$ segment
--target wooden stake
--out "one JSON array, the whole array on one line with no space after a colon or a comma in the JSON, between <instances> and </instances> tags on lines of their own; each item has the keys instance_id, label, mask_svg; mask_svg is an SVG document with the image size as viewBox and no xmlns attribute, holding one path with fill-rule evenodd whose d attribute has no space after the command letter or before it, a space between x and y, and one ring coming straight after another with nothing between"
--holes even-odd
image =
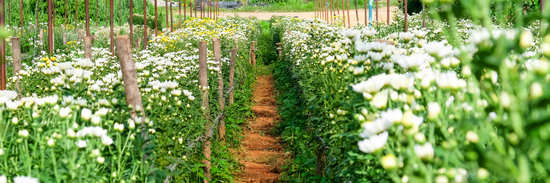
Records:
<instances>
[{"instance_id":1,"label":"wooden stake","mask_svg":"<svg viewBox=\"0 0 550 183\"><path fill-rule=\"evenodd\" d=\"M86 24L86 36L91 36L90 31L89 16L89 0L85 0L85 8Z\"/></svg>"},{"instance_id":2,"label":"wooden stake","mask_svg":"<svg viewBox=\"0 0 550 183\"><path fill-rule=\"evenodd\" d=\"M230 92L229 93L229 104L230 106L233 104L234 100L234 93L235 89L233 88L234 86L234 78L235 68L236 52L236 48L232 48L231 53L230 65L229 82L229 87L232 88Z\"/></svg>"},{"instance_id":3,"label":"wooden stake","mask_svg":"<svg viewBox=\"0 0 550 183\"><path fill-rule=\"evenodd\" d=\"M133 47L133 39L134 41L133 36L133 0L130 0L130 11L129 9L130 13L130 17L129 28L130 30L129 35L130 43L130 47Z\"/></svg>"},{"instance_id":4,"label":"wooden stake","mask_svg":"<svg viewBox=\"0 0 550 183\"><path fill-rule=\"evenodd\" d=\"M405 25L405 32L409 31L408 30L408 22L407 24L408 15L407 4L408 0L403 1L405 2L404 6L405 12L405 23L404 21Z\"/></svg>"},{"instance_id":5,"label":"wooden stake","mask_svg":"<svg viewBox=\"0 0 550 183\"><path fill-rule=\"evenodd\" d=\"M169 19L168 4L168 0L165 0L165 4L166 18L166 28L169 28Z\"/></svg>"},{"instance_id":6,"label":"wooden stake","mask_svg":"<svg viewBox=\"0 0 550 183\"><path fill-rule=\"evenodd\" d=\"M5 48L5 39L2 37L0 40L0 78L1 76L0 83L0 88L1 90L5 90L6 88L6 70L5 57L6 53ZM4 0L0 0L0 27L5 27L4 4Z\"/></svg>"},{"instance_id":7,"label":"wooden stake","mask_svg":"<svg viewBox=\"0 0 550 183\"><path fill-rule=\"evenodd\" d=\"M18 37L15 37L11 38L12 49L13 67L13 74L14 76L18 76L21 69L21 55L20 44L20 40ZM19 77L17 77L17 80L15 84L16 91L19 93L21 93L19 86Z\"/></svg>"},{"instance_id":8,"label":"wooden stake","mask_svg":"<svg viewBox=\"0 0 550 183\"><path fill-rule=\"evenodd\" d=\"M137 78L135 66L132 56L132 52L131 50L129 37L127 35L124 35L116 37L116 41L117 55L120 65L123 77L125 91L127 103L133 106L132 111L132 118L136 119L137 115L136 108L144 109L142 102L138 84L137 83ZM144 110L141 110L141 116L145 116Z\"/></svg>"},{"instance_id":9,"label":"wooden stake","mask_svg":"<svg viewBox=\"0 0 550 183\"><path fill-rule=\"evenodd\" d=\"M181 0L179 0L179 5L178 3L179 7L178 5L179 9L179 27L181 28L182 23L182 19L181 6L182 8Z\"/></svg>"},{"instance_id":10,"label":"wooden stake","mask_svg":"<svg viewBox=\"0 0 550 183\"><path fill-rule=\"evenodd\" d=\"M210 140L211 134L210 130L211 126L210 121L209 105L208 92L208 79L207 72L208 74L207 66L208 68L207 61L207 43L202 40L199 44L199 80L200 88L202 103L203 114L203 118L206 119L205 128L206 132L205 133L206 139L207 139L203 147L203 151L205 158L202 163L205 164L204 171L205 175L204 182L208 182L211 177L210 171L211 167L211 144Z\"/></svg>"},{"instance_id":11,"label":"wooden stake","mask_svg":"<svg viewBox=\"0 0 550 183\"><path fill-rule=\"evenodd\" d=\"M170 0L170 7L169 5L170 11L170 27L172 32L174 31L173 26L173 6L172 8L173 1Z\"/></svg>"},{"instance_id":12,"label":"wooden stake","mask_svg":"<svg viewBox=\"0 0 550 183\"><path fill-rule=\"evenodd\" d=\"M147 49L147 43L148 45L147 36L148 29L147 22L147 11L146 7L147 3L147 0L145 0L143 1L144 7L144 38L143 42L144 44L144 48L142 49Z\"/></svg>"},{"instance_id":13,"label":"wooden stake","mask_svg":"<svg viewBox=\"0 0 550 183\"><path fill-rule=\"evenodd\" d=\"M224 90L224 84L223 79L222 68L223 64L221 59L220 40L220 38L215 37L217 38L213 38L213 49L215 61L218 62L219 66L219 70L218 74L219 80L218 90L219 94L219 99L218 99L220 106L220 110L223 111L225 107ZM225 135L225 125L224 116L222 115L220 119L219 128L219 134L221 139L224 139Z\"/></svg>"},{"instance_id":14,"label":"wooden stake","mask_svg":"<svg viewBox=\"0 0 550 183\"><path fill-rule=\"evenodd\" d=\"M63 45L66 45L67 43L67 34L65 33L63 33L63 39L62 37L63 41Z\"/></svg>"},{"instance_id":15,"label":"wooden stake","mask_svg":"<svg viewBox=\"0 0 550 183\"><path fill-rule=\"evenodd\" d=\"M155 10L155 27L154 31L155 33L155 37L159 36L158 35L158 28L157 30L158 25L157 16L158 18L157 9L157 0L154 0Z\"/></svg>"},{"instance_id":16,"label":"wooden stake","mask_svg":"<svg viewBox=\"0 0 550 183\"><path fill-rule=\"evenodd\" d=\"M84 37L84 44L85 58L87 58L91 60L92 58L92 36L88 36Z\"/></svg>"},{"instance_id":17,"label":"wooden stake","mask_svg":"<svg viewBox=\"0 0 550 183\"><path fill-rule=\"evenodd\" d=\"M112 54L110 55L114 56L115 52L114 54L114 27L113 16L113 12L114 0L110 0L110 44L110 50Z\"/></svg>"},{"instance_id":18,"label":"wooden stake","mask_svg":"<svg viewBox=\"0 0 550 183\"><path fill-rule=\"evenodd\" d=\"M20 30L21 28L20 32L22 35L23 31L23 0L20 0Z\"/></svg>"},{"instance_id":19,"label":"wooden stake","mask_svg":"<svg viewBox=\"0 0 550 183\"><path fill-rule=\"evenodd\" d=\"M347 16L348 20L348 28L351 28L350 16L349 11L349 0L343 0L347 2L346 4L347 8L347 15L348 17Z\"/></svg>"},{"instance_id":20,"label":"wooden stake","mask_svg":"<svg viewBox=\"0 0 550 183\"><path fill-rule=\"evenodd\" d=\"M390 18L391 20L390 13L390 0L387 0L387 24L389 27L390 23Z\"/></svg>"},{"instance_id":21,"label":"wooden stake","mask_svg":"<svg viewBox=\"0 0 550 183\"><path fill-rule=\"evenodd\" d=\"M53 10L52 5L52 0L48 0L48 50L49 54L53 54L53 30L52 13Z\"/></svg>"},{"instance_id":22,"label":"wooden stake","mask_svg":"<svg viewBox=\"0 0 550 183\"><path fill-rule=\"evenodd\" d=\"M256 57L255 50L256 52L255 45L257 41L253 41L252 44L251 49L251 53L252 63L255 67L256 63Z\"/></svg>"}]
</instances>

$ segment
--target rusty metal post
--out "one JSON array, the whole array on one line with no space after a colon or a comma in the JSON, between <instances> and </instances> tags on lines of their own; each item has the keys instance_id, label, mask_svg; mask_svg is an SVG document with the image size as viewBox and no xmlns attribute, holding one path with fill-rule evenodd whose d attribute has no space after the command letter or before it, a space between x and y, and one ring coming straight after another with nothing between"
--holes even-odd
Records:
<instances>
[{"instance_id":1,"label":"rusty metal post","mask_svg":"<svg viewBox=\"0 0 550 183\"><path fill-rule=\"evenodd\" d=\"M91 36L90 31L89 16L89 0L85 0L85 8L86 24L86 36Z\"/></svg>"},{"instance_id":2,"label":"rusty metal post","mask_svg":"<svg viewBox=\"0 0 550 183\"><path fill-rule=\"evenodd\" d=\"M229 82L229 86L231 91L229 93L229 104L230 106L233 104L234 100L234 93L235 89L233 88L234 86L234 78L235 68L236 52L236 48L232 48L231 53L230 65Z\"/></svg>"},{"instance_id":3,"label":"rusty metal post","mask_svg":"<svg viewBox=\"0 0 550 183\"><path fill-rule=\"evenodd\" d=\"M379 14L378 16L378 0L376 0L376 9L375 7L376 15L376 19L377 27L379 22L378 18Z\"/></svg>"},{"instance_id":4,"label":"rusty metal post","mask_svg":"<svg viewBox=\"0 0 550 183\"><path fill-rule=\"evenodd\" d=\"M6 68L5 57L6 53L5 48L5 39L2 37L0 40L0 78L1 76L0 83L0 88L1 90L5 90L6 88ZM5 27L4 4L4 0L0 0L0 27L4 28Z\"/></svg>"},{"instance_id":5,"label":"rusty metal post","mask_svg":"<svg viewBox=\"0 0 550 183\"><path fill-rule=\"evenodd\" d=\"M147 36L148 29L147 26L147 12L146 10L147 0L145 0L143 1L144 7L144 39L143 41L144 45L144 49L147 49L147 43L148 45Z\"/></svg>"},{"instance_id":6,"label":"rusty metal post","mask_svg":"<svg viewBox=\"0 0 550 183\"><path fill-rule=\"evenodd\" d=\"M222 68L223 64L221 58L220 38L215 37L217 38L213 38L213 51L215 60L219 65L219 69L218 73L219 81L218 89L219 95L219 99L218 99L220 106L220 110L223 111L225 107L224 90L224 86ZM224 139L225 135L225 122L223 114L220 119L219 128L219 134L221 139Z\"/></svg>"},{"instance_id":7,"label":"rusty metal post","mask_svg":"<svg viewBox=\"0 0 550 183\"><path fill-rule=\"evenodd\" d=\"M158 36L158 27L157 29L158 25L157 16L158 18L157 9L157 0L154 0L155 14L155 26L154 30L155 34L155 37Z\"/></svg>"},{"instance_id":8,"label":"rusty metal post","mask_svg":"<svg viewBox=\"0 0 550 183\"><path fill-rule=\"evenodd\" d=\"M422 14L423 12L422 26L424 29L425 27L425 16L426 14L425 9L425 5L426 4L422 3L423 7L423 10ZM546 0L542 0L544 1Z\"/></svg>"},{"instance_id":9,"label":"rusty metal post","mask_svg":"<svg viewBox=\"0 0 550 183\"><path fill-rule=\"evenodd\" d=\"M85 58L93 59L92 58L92 36L87 36L85 37L84 38L84 44Z\"/></svg>"},{"instance_id":10,"label":"rusty metal post","mask_svg":"<svg viewBox=\"0 0 550 183\"><path fill-rule=\"evenodd\" d=\"M210 171L211 167L211 161L210 163L211 155L211 146L210 137L212 136L210 128L211 128L208 93L208 79L207 72L208 74L207 66L208 68L207 61L207 44L204 40L199 43L199 79L201 98L202 100L203 118L206 119L205 127L206 133L205 131L206 141L203 147L203 151L205 158L202 163L206 165L204 168L205 177L204 182L208 182L211 177Z\"/></svg>"},{"instance_id":11,"label":"rusty metal post","mask_svg":"<svg viewBox=\"0 0 550 183\"><path fill-rule=\"evenodd\" d=\"M355 2L356 18L357 21L355 22L360 22L359 19L358 9L357 5L358 7L357 0L353 1Z\"/></svg>"},{"instance_id":12,"label":"rusty metal post","mask_svg":"<svg viewBox=\"0 0 550 183\"><path fill-rule=\"evenodd\" d=\"M367 4L368 0L364 0L364 17L365 19L364 23L365 21L365 26L369 27L368 26L367 17Z\"/></svg>"},{"instance_id":13,"label":"rusty metal post","mask_svg":"<svg viewBox=\"0 0 550 183\"><path fill-rule=\"evenodd\" d=\"M111 54L113 57L115 53L114 52L114 27L113 14L113 10L114 0L110 0L110 48Z\"/></svg>"},{"instance_id":14,"label":"rusty metal post","mask_svg":"<svg viewBox=\"0 0 550 183\"><path fill-rule=\"evenodd\" d=\"M67 0L65 0L65 4L64 9L65 13L64 18L64 25L67 25L67 7L68 3ZM21 9L21 14L23 12ZM37 9L38 11L38 7L37 5Z\"/></svg>"},{"instance_id":15,"label":"rusty metal post","mask_svg":"<svg viewBox=\"0 0 550 183\"><path fill-rule=\"evenodd\" d=\"M53 8L52 7L52 0L48 0L48 50L49 54L53 54L53 27L52 16L52 12Z\"/></svg>"},{"instance_id":16,"label":"rusty metal post","mask_svg":"<svg viewBox=\"0 0 550 183\"><path fill-rule=\"evenodd\" d=\"M331 9L330 13L331 12L330 16L331 22L335 23L334 22L334 0L330 0L330 11Z\"/></svg>"},{"instance_id":17,"label":"rusty metal post","mask_svg":"<svg viewBox=\"0 0 550 183\"><path fill-rule=\"evenodd\" d=\"M407 8L408 10L407 4L408 0L406 0L404 1L405 17L405 22L404 20L405 26L405 32L409 31L408 30L408 21L407 23L408 16L408 12Z\"/></svg>"}]
</instances>

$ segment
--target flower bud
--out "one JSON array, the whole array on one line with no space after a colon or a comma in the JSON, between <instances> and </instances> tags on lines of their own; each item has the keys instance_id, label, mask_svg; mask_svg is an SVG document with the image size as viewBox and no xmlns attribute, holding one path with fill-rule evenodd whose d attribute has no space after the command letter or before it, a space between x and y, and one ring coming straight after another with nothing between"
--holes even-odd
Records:
<instances>
[{"instance_id":1,"label":"flower bud","mask_svg":"<svg viewBox=\"0 0 550 183\"><path fill-rule=\"evenodd\" d=\"M522 48L526 49L530 47L532 42L534 41L533 38L532 34L531 33L527 31L523 31L520 37L520 43L519 43Z\"/></svg>"},{"instance_id":2,"label":"flower bud","mask_svg":"<svg viewBox=\"0 0 550 183\"><path fill-rule=\"evenodd\" d=\"M426 138L424 134L422 133L419 133L415 134L414 138L416 142L420 144L424 144L426 142Z\"/></svg>"},{"instance_id":3,"label":"flower bud","mask_svg":"<svg viewBox=\"0 0 550 183\"><path fill-rule=\"evenodd\" d=\"M13 117L11 121L13 125L14 124L18 124L18 120L19 121L17 117Z\"/></svg>"},{"instance_id":4,"label":"flower bud","mask_svg":"<svg viewBox=\"0 0 550 183\"><path fill-rule=\"evenodd\" d=\"M466 135L466 139L470 142L473 143L477 143L479 141L479 137L475 132L469 131L468 131Z\"/></svg>"},{"instance_id":5,"label":"flower bud","mask_svg":"<svg viewBox=\"0 0 550 183\"><path fill-rule=\"evenodd\" d=\"M542 87L538 82L534 82L530 87L530 98L535 99L539 98L539 97L543 96L544 93Z\"/></svg>"},{"instance_id":6,"label":"flower bud","mask_svg":"<svg viewBox=\"0 0 550 183\"><path fill-rule=\"evenodd\" d=\"M482 168L479 168L477 172L477 176L478 180L486 180L488 178L489 174L489 173L486 169Z\"/></svg>"},{"instance_id":7,"label":"flower bud","mask_svg":"<svg viewBox=\"0 0 550 183\"><path fill-rule=\"evenodd\" d=\"M97 157L97 159L96 159L98 163L103 164L105 160L105 158L103 157Z\"/></svg>"},{"instance_id":8,"label":"flower bud","mask_svg":"<svg viewBox=\"0 0 550 183\"><path fill-rule=\"evenodd\" d=\"M51 138L47 141L47 145L51 147L52 146L55 144L55 140L54 142L53 138Z\"/></svg>"},{"instance_id":9,"label":"flower bud","mask_svg":"<svg viewBox=\"0 0 550 183\"><path fill-rule=\"evenodd\" d=\"M389 154L383 157L382 156L382 161L381 163L384 169L389 170L393 170L397 168L397 161L394 155L393 154Z\"/></svg>"}]
</instances>

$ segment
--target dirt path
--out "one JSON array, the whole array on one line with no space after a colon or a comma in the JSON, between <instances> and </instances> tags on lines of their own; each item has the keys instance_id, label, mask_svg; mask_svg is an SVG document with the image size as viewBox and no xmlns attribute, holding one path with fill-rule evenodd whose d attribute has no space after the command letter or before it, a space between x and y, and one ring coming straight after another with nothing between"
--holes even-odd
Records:
<instances>
[{"instance_id":1,"label":"dirt path","mask_svg":"<svg viewBox=\"0 0 550 183\"><path fill-rule=\"evenodd\" d=\"M256 17L261 20L269 20L274 15L279 15L290 16L292 17L297 16L302 19L312 18L315 16L315 12L220 12L223 18L227 18L225 17L237 15L244 17ZM379 22L386 22L387 18L387 9L387 7L379 8L378 16L379 18ZM356 11L351 9L350 8L349 14L350 20L352 24L357 21ZM364 23L365 19L365 10L361 8L358 12L360 22ZM393 12L396 10L397 6L391 6L390 9L390 16L393 20ZM376 13L373 8L372 15L373 13L372 20L376 22ZM339 15L342 14L342 11L339 11ZM334 12L334 14L338 14L338 13ZM368 18L368 12L367 14L367 20ZM347 25L347 18L346 23ZM347 11L346 14L347 17Z\"/></svg>"},{"instance_id":2,"label":"dirt path","mask_svg":"<svg viewBox=\"0 0 550 183\"><path fill-rule=\"evenodd\" d=\"M257 103L252 109L255 114L256 118L249 120L249 128L245 128L245 138L242 139L243 149L239 154L240 162L245 165L245 171L239 175L242 183L267 183L278 182L282 165L285 159L283 149L279 143L279 139L269 134L270 130L275 127L278 119L274 90L274 81L272 76L259 76L257 86L255 87L253 100Z\"/></svg>"}]
</instances>

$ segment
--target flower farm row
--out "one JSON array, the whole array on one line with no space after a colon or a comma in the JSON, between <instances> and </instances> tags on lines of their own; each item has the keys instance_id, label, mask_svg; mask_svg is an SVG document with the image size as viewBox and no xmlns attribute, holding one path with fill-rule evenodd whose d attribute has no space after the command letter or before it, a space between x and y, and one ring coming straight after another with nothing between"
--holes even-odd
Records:
<instances>
[{"instance_id":1,"label":"flower farm row","mask_svg":"<svg viewBox=\"0 0 550 183\"><path fill-rule=\"evenodd\" d=\"M233 17L226 19L208 19L192 18L184 22L183 28L172 31L166 29L156 37L151 36L147 50L134 49L131 53L127 36L117 36L116 41L116 53L110 53L109 28L101 27L95 31L91 58L85 58L84 44L73 29L57 29L57 39L64 33L69 44L57 47L52 55L39 51L34 59L29 49L30 57L23 60L19 69L15 69L17 63L12 64L11 37L8 37L8 71L7 90L0 91L0 183L10 179L19 182L105 182L160 182L167 180L174 182L230 181L239 166L227 149L238 143L239 125L250 113L247 107L251 94L250 87L254 73L249 63L251 42L258 38L260 22L256 19ZM35 38L23 40L39 45L43 43ZM128 27L116 27L120 30L128 30Z\"/></svg>"},{"instance_id":2,"label":"flower farm row","mask_svg":"<svg viewBox=\"0 0 550 183\"><path fill-rule=\"evenodd\" d=\"M440 11L450 19L438 20L426 20L426 28L422 27L422 15L409 16L409 32L403 32L403 12L396 12L396 20L389 25L374 25L368 28L360 23L348 30L339 19L328 25L324 20L315 18L302 20L285 17L273 17L271 21L274 37L281 40L282 56L275 65L275 76L277 80L277 89L281 92L278 101L285 101L278 107L282 120L279 128L293 158L281 178L290 182L526 182L547 181L550 165L549 122L550 74L550 36L539 35L541 20L532 21L520 16L514 24L493 25L486 8L490 6L483 1L477 1L466 7L475 19L455 19L450 8L443 7Z\"/></svg>"}]
</instances>

